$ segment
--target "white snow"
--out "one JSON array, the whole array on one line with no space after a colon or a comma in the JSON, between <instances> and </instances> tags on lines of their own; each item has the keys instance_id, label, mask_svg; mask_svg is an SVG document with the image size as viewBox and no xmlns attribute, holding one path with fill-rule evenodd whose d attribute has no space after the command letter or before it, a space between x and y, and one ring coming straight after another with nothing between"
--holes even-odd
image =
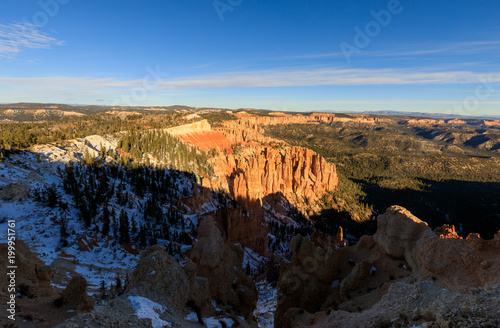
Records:
<instances>
[{"instance_id":1,"label":"white snow","mask_svg":"<svg viewBox=\"0 0 500 328\"><path fill-rule=\"evenodd\" d=\"M136 311L136 316L140 319L144 318L148 318L152 320L153 328L172 327L171 323L160 319L159 315L157 311L164 312L165 308L161 305L141 296L129 296L128 298L133 307Z\"/></svg>"},{"instance_id":2,"label":"white snow","mask_svg":"<svg viewBox=\"0 0 500 328\"><path fill-rule=\"evenodd\" d=\"M265 263L266 260L267 259L257 253L253 250L249 248L245 247L247 248L244 248L244 252L243 269L246 269L248 264L249 265L252 271L256 273L258 272L260 267Z\"/></svg>"},{"instance_id":3,"label":"white snow","mask_svg":"<svg viewBox=\"0 0 500 328\"><path fill-rule=\"evenodd\" d=\"M335 288L340 286L340 280L336 280L332 282L331 287L331 288Z\"/></svg>"},{"instance_id":4,"label":"white snow","mask_svg":"<svg viewBox=\"0 0 500 328\"><path fill-rule=\"evenodd\" d=\"M256 283L256 285L259 295L258 301L254 314L257 320L259 328L274 328L274 313L276 309L277 305L277 289L265 281L260 282Z\"/></svg>"},{"instance_id":5,"label":"white snow","mask_svg":"<svg viewBox=\"0 0 500 328\"><path fill-rule=\"evenodd\" d=\"M185 318L186 321L189 321L198 322L198 317L196 313L197 312L192 312L188 314Z\"/></svg>"},{"instance_id":6,"label":"white snow","mask_svg":"<svg viewBox=\"0 0 500 328\"><path fill-rule=\"evenodd\" d=\"M373 275L376 271L376 267L372 266L370 270L370 275Z\"/></svg>"},{"instance_id":7,"label":"white snow","mask_svg":"<svg viewBox=\"0 0 500 328\"><path fill-rule=\"evenodd\" d=\"M203 318L203 322L204 322L207 328L223 328L221 321L225 323L227 327L233 327L234 323L234 322L232 319L228 318L219 318L211 317L209 318Z\"/></svg>"},{"instance_id":8,"label":"white snow","mask_svg":"<svg viewBox=\"0 0 500 328\"><path fill-rule=\"evenodd\" d=\"M216 311L222 311L221 309L217 307L216 302L213 300L211 300L211 304L214 308Z\"/></svg>"}]
</instances>

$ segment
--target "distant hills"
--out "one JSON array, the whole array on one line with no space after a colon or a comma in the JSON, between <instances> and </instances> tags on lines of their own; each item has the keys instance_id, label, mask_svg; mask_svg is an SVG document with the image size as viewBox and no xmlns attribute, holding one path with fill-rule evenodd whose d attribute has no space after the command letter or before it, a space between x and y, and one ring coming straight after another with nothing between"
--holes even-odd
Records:
<instances>
[{"instance_id":1,"label":"distant hills","mask_svg":"<svg viewBox=\"0 0 500 328\"><path fill-rule=\"evenodd\" d=\"M0 109L6 108L29 109L47 109L49 108L63 110L69 110L86 114L91 114L118 108L130 110L181 110L195 112L202 110L223 110L260 112L269 113L274 111L267 109L254 109L246 108L232 109L208 107L194 107L183 105L157 106L117 106L95 105L69 104L41 103L29 103L21 102L19 103L0 103ZM378 111L348 111L324 110L322 111L312 111L313 112L318 112L338 114L358 114L375 115L394 116L419 117L441 119L451 119L455 118L470 119L500 119L500 115L464 115L439 113L411 112L386 110ZM301 112L286 111L285 113L292 114ZM311 111L304 110L303 113L307 113Z\"/></svg>"},{"instance_id":2,"label":"distant hills","mask_svg":"<svg viewBox=\"0 0 500 328\"><path fill-rule=\"evenodd\" d=\"M453 118L474 119L500 119L500 115L481 115L473 116L454 114L434 113L416 112L394 111L386 110L388 111L365 111L361 112L353 111L338 111L328 110L324 112L335 113L340 113L363 114L375 115L398 116L404 116L432 118L453 119Z\"/></svg>"}]
</instances>

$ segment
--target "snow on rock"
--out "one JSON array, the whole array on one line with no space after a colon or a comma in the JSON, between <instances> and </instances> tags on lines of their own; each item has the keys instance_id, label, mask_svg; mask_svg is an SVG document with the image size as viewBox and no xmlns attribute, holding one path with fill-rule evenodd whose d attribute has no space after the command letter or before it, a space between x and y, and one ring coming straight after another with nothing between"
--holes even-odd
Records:
<instances>
[{"instance_id":1,"label":"snow on rock","mask_svg":"<svg viewBox=\"0 0 500 328\"><path fill-rule=\"evenodd\" d=\"M198 322L198 317L196 313L197 312L192 312L188 314L185 318L186 321Z\"/></svg>"},{"instance_id":2,"label":"snow on rock","mask_svg":"<svg viewBox=\"0 0 500 328\"><path fill-rule=\"evenodd\" d=\"M331 288L335 288L340 286L340 280L336 279L338 280L333 281L331 287Z\"/></svg>"},{"instance_id":3,"label":"snow on rock","mask_svg":"<svg viewBox=\"0 0 500 328\"><path fill-rule=\"evenodd\" d=\"M252 271L253 272L257 273L258 272L260 267L266 262L266 258L265 258L257 253L251 249L247 247L245 248L244 249L244 255L243 268L247 268L248 265Z\"/></svg>"},{"instance_id":4,"label":"snow on rock","mask_svg":"<svg viewBox=\"0 0 500 328\"><path fill-rule=\"evenodd\" d=\"M277 289L265 281L262 281L256 284L259 293L259 297L258 301L254 314L257 320L259 328L274 328L274 313L276 309L277 305Z\"/></svg>"},{"instance_id":5,"label":"snow on rock","mask_svg":"<svg viewBox=\"0 0 500 328\"><path fill-rule=\"evenodd\" d=\"M204 325L208 328L220 328L229 327L229 328L233 327L235 323L232 319L228 318L219 318L212 317L208 318L203 318ZM224 324L226 325L224 327L223 323Z\"/></svg>"},{"instance_id":6,"label":"snow on rock","mask_svg":"<svg viewBox=\"0 0 500 328\"><path fill-rule=\"evenodd\" d=\"M153 328L172 327L171 323L168 322L161 319L157 311L164 312L165 308L161 305L141 296L129 296L128 298L133 307L136 311L136 316L140 319L144 318L148 318L152 320L152 324Z\"/></svg>"}]
</instances>

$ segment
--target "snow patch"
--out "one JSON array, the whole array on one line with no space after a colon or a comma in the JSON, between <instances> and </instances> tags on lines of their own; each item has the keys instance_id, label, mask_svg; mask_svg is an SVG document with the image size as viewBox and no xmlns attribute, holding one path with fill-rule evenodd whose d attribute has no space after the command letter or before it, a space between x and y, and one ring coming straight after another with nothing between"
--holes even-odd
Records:
<instances>
[{"instance_id":1,"label":"snow patch","mask_svg":"<svg viewBox=\"0 0 500 328\"><path fill-rule=\"evenodd\" d=\"M234 323L235 322L231 319L229 318L222 318L218 319L214 317L209 317L211 318L203 318L203 321L207 328L223 328L222 321L225 325L226 323L226 327L233 327Z\"/></svg>"},{"instance_id":2,"label":"snow patch","mask_svg":"<svg viewBox=\"0 0 500 328\"><path fill-rule=\"evenodd\" d=\"M141 296L129 296L128 298L133 307L136 311L136 316L140 319L144 318L148 318L152 320L152 324L153 328L172 327L171 323L160 319L158 312L156 310L163 312L165 311L165 308L161 305Z\"/></svg>"},{"instance_id":3,"label":"snow patch","mask_svg":"<svg viewBox=\"0 0 500 328\"><path fill-rule=\"evenodd\" d=\"M198 322L198 317L196 313L197 312L192 312L188 314L185 318L186 321Z\"/></svg>"}]
</instances>

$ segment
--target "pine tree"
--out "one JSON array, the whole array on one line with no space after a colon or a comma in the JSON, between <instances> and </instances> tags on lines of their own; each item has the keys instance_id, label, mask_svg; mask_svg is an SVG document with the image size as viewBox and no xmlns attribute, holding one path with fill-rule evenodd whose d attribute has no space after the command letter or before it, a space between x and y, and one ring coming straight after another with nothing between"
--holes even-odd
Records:
<instances>
[{"instance_id":1,"label":"pine tree","mask_svg":"<svg viewBox=\"0 0 500 328\"><path fill-rule=\"evenodd\" d=\"M101 280L100 285L99 292L100 290L99 297L102 301L103 300L107 299L107 294L106 285L104 280Z\"/></svg>"},{"instance_id":2,"label":"pine tree","mask_svg":"<svg viewBox=\"0 0 500 328\"><path fill-rule=\"evenodd\" d=\"M60 231L60 241L62 246L64 247L68 245L67 238L69 235L67 230L68 226L66 213L65 215L64 213L62 217L61 217L59 229Z\"/></svg>"},{"instance_id":3,"label":"pine tree","mask_svg":"<svg viewBox=\"0 0 500 328\"><path fill-rule=\"evenodd\" d=\"M120 211L119 222L119 243L121 244L130 242L129 227L129 219L127 214L125 210Z\"/></svg>"},{"instance_id":4,"label":"pine tree","mask_svg":"<svg viewBox=\"0 0 500 328\"><path fill-rule=\"evenodd\" d=\"M103 211L102 218L103 222L102 233L103 238L109 234L110 228L110 214L109 210L107 206L104 206Z\"/></svg>"},{"instance_id":5,"label":"pine tree","mask_svg":"<svg viewBox=\"0 0 500 328\"><path fill-rule=\"evenodd\" d=\"M118 296L122 294L123 292L122 282L120 277L118 273L115 279L115 292Z\"/></svg>"}]
</instances>

